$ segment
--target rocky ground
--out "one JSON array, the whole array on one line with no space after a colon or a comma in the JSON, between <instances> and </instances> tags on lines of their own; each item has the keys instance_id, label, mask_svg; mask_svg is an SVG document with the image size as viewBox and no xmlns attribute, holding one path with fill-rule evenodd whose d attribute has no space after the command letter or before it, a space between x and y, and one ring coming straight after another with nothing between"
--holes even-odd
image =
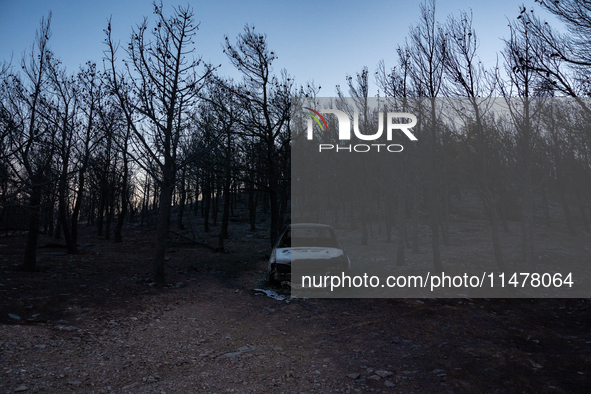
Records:
<instances>
[{"instance_id":1,"label":"rocky ground","mask_svg":"<svg viewBox=\"0 0 591 394\"><path fill-rule=\"evenodd\" d=\"M205 246L209 238L202 235L202 245L190 245L179 238L169 247L167 265L169 287L157 288L150 282L154 232L148 227L127 227L125 242L116 244L95 235L95 228L82 228L79 255L69 256L48 237L40 238L39 272L27 273L17 269L25 239L22 233L0 238L0 393L195 393L352 393L361 392L412 393L591 393L591 299L290 299L287 289L273 288L283 299L272 298L255 289L270 290L265 281L266 255L270 250L265 231L250 233L245 223L233 223L226 253L217 253ZM573 253L589 245L588 234L574 238ZM426 252L417 259L429 258ZM458 251L447 252L457 257Z\"/></svg>"}]
</instances>

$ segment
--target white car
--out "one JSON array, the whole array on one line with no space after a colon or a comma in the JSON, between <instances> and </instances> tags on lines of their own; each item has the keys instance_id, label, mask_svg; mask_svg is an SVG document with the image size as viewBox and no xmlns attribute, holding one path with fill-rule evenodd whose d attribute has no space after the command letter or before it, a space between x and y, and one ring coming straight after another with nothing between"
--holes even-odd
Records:
<instances>
[{"instance_id":1,"label":"white car","mask_svg":"<svg viewBox=\"0 0 591 394\"><path fill-rule=\"evenodd\" d=\"M292 268L296 269L298 273L327 275L331 274L348 275L351 267L351 262L338 239L334 230L331 226L322 224L304 223L288 225L281 235L273 250L268 263L269 283L276 284L282 281L292 281Z\"/></svg>"}]
</instances>

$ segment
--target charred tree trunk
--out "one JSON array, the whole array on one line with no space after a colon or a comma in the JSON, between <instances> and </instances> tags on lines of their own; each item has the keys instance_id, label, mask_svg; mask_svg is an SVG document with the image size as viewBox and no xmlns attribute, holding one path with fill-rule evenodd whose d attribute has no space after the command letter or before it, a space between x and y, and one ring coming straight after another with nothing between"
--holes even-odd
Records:
<instances>
[{"instance_id":1,"label":"charred tree trunk","mask_svg":"<svg viewBox=\"0 0 591 394\"><path fill-rule=\"evenodd\" d=\"M63 232L68 254L77 254L77 248L75 243L73 242L69 226L67 214L67 185L65 179L60 179L60 185L58 207L58 218ZM66 174L62 172L62 178L65 178Z\"/></svg>"},{"instance_id":2,"label":"charred tree trunk","mask_svg":"<svg viewBox=\"0 0 591 394\"><path fill-rule=\"evenodd\" d=\"M47 230L47 235L51 237L54 235L54 203L51 197L49 201L48 199L47 209L46 220L48 225Z\"/></svg>"},{"instance_id":3,"label":"charred tree trunk","mask_svg":"<svg viewBox=\"0 0 591 394\"><path fill-rule=\"evenodd\" d=\"M202 206L203 213L204 219L204 232L209 232L209 214L211 203L211 192L209 174L208 172L207 178L204 185L203 192L203 197L205 200Z\"/></svg>"},{"instance_id":4,"label":"charred tree trunk","mask_svg":"<svg viewBox=\"0 0 591 394\"><path fill-rule=\"evenodd\" d=\"M77 193L76 201L72 212L71 223L71 234L72 240L75 245L77 244L78 230L78 226L79 214L81 209L82 201L84 193L86 165L83 165L79 172L79 187Z\"/></svg>"},{"instance_id":5,"label":"charred tree trunk","mask_svg":"<svg viewBox=\"0 0 591 394\"><path fill-rule=\"evenodd\" d=\"M160 204L158 212L157 225L157 241L155 258L154 263L154 282L162 286L165 282L165 257L166 243L169 227L172 199L172 195L174 188L174 183L165 180L162 184L160 190Z\"/></svg>"},{"instance_id":6,"label":"charred tree trunk","mask_svg":"<svg viewBox=\"0 0 591 394\"><path fill-rule=\"evenodd\" d=\"M285 225L285 218L287 210L288 196L288 192L284 189L282 189L282 191L280 195L279 218L279 222L278 227L279 231L283 230L283 229ZM337 204L334 204L334 210L335 220L337 220L336 224L338 228L338 219L335 219L338 215L338 211Z\"/></svg>"},{"instance_id":7,"label":"charred tree trunk","mask_svg":"<svg viewBox=\"0 0 591 394\"><path fill-rule=\"evenodd\" d=\"M129 202L128 197L128 168L126 159L124 159L124 167L122 183L121 188L121 205L118 217L117 224L114 231L114 242L122 242L122 229L124 222L128 209Z\"/></svg>"},{"instance_id":8,"label":"charred tree trunk","mask_svg":"<svg viewBox=\"0 0 591 394\"><path fill-rule=\"evenodd\" d=\"M193 212L196 217L197 215L199 210L199 206L198 201L199 203L199 180L197 179L195 179L194 190L194 201Z\"/></svg>"},{"instance_id":9,"label":"charred tree trunk","mask_svg":"<svg viewBox=\"0 0 591 394\"><path fill-rule=\"evenodd\" d=\"M143 197L141 208L142 212L141 213L141 226L143 226L145 221L148 208L149 192L149 182L146 175L146 182L144 186Z\"/></svg>"},{"instance_id":10,"label":"charred tree trunk","mask_svg":"<svg viewBox=\"0 0 591 394\"><path fill-rule=\"evenodd\" d=\"M218 181L218 177L214 175L212 178L213 182L212 189L212 224L213 226L217 226L218 215L219 211L220 189L219 183Z\"/></svg>"},{"instance_id":11,"label":"charred tree trunk","mask_svg":"<svg viewBox=\"0 0 591 394\"><path fill-rule=\"evenodd\" d=\"M110 232L112 220L114 213L114 207L115 203L114 198L114 191L107 191L106 211L105 226L105 235L104 233L105 240L110 240Z\"/></svg>"},{"instance_id":12,"label":"charred tree trunk","mask_svg":"<svg viewBox=\"0 0 591 394\"><path fill-rule=\"evenodd\" d=\"M61 223L58 218L58 220L55 221L54 235L54 239L58 240L61 239Z\"/></svg>"},{"instance_id":13,"label":"charred tree trunk","mask_svg":"<svg viewBox=\"0 0 591 394\"><path fill-rule=\"evenodd\" d=\"M103 186L101 189L98 208L97 229L97 233L98 237L103 235L104 214L106 203L105 189Z\"/></svg>"},{"instance_id":14,"label":"charred tree trunk","mask_svg":"<svg viewBox=\"0 0 591 394\"><path fill-rule=\"evenodd\" d=\"M179 211L177 217L177 227L180 231L185 229L183 222L183 219L185 207L187 193L186 186L186 170L187 169L183 168L181 176L180 185L180 192Z\"/></svg>"},{"instance_id":15,"label":"charred tree trunk","mask_svg":"<svg viewBox=\"0 0 591 394\"><path fill-rule=\"evenodd\" d=\"M251 184L249 185L248 198L249 220L250 228L251 232L256 230L256 211L257 205L254 187L255 186Z\"/></svg>"},{"instance_id":16,"label":"charred tree trunk","mask_svg":"<svg viewBox=\"0 0 591 394\"><path fill-rule=\"evenodd\" d=\"M225 182L224 189L223 194L224 192L224 200L222 222L221 235L222 239L228 239L229 236L228 231L228 227L230 214L231 198L231 177L230 164L228 163L227 165Z\"/></svg>"},{"instance_id":17,"label":"charred tree trunk","mask_svg":"<svg viewBox=\"0 0 591 394\"><path fill-rule=\"evenodd\" d=\"M30 217L28 227L27 241L24 253L23 269L27 271L34 271L36 268L36 256L37 244L39 233L40 212L41 190L40 182L35 182L36 184L32 187L29 201L30 209Z\"/></svg>"}]
</instances>

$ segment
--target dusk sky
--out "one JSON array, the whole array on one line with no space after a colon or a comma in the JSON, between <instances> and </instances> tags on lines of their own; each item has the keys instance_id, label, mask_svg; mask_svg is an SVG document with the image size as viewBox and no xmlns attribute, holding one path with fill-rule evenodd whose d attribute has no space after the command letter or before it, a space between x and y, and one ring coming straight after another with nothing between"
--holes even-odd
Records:
<instances>
[{"instance_id":1,"label":"dusk sky","mask_svg":"<svg viewBox=\"0 0 591 394\"><path fill-rule=\"evenodd\" d=\"M372 75L380 59L384 59L388 68L395 64L397 45L403 43L411 24L417 23L419 15L419 2L409 1L290 1L189 1L201 26L196 38L196 51L204 60L223 65L219 74L236 77L237 73L227 61L220 47L226 34L233 42L246 23L253 24L257 31L267 34L269 46L279 57L273 66L277 75L283 67L301 85L311 80L322 87L321 96L334 96L336 84L346 85L346 74L353 75L367 65ZM111 15L114 34L124 45L128 40L132 26L141 22L144 15L154 22L152 2L148 0L109 0L97 1L77 0L0 0L0 60L9 61L12 55L12 65L18 65L23 52L31 47L42 16L53 12L50 47L71 72L90 59L102 66L104 30ZM436 6L437 20L444 22L449 14L459 15L459 10L473 10L475 28L480 41L480 56L485 65L494 67L497 52L502 48L501 38L508 36L507 17L512 19L519 14L519 8L522 3L529 9L534 8L541 15L548 17L532 0L520 1L503 0L480 2L464 0L438 0ZM165 14L170 15L178 2L164 1Z\"/></svg>"}]
</instances>

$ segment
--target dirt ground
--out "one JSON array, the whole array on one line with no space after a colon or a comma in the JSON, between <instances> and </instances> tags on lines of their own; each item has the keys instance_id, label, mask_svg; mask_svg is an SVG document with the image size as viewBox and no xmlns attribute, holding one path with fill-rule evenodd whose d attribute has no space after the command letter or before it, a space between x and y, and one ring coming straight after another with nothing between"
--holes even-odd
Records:
<instances>
[{"instance_id":1,"label":"dirt ground","mask_svg":"<svg viewBox=\"0 0 591 394\"><path fill-rule=\"evenodd\" d=\"M591 393L591 299L290 299L288 289L272 289L288 297L282 301L271 298L254 289L270 289L265 280L266 259L270 251L266 231L249 232L244 220L230 224L231 239L226 243L227 253L217 253L202 245L191 245L174 236L167 252L167 287L157 289L150 280L155 232L149 226L126 227L123 243L117 244L97 236L94 227L81 227L80 255L68 255L51 237L40 237L38 272L29 273L18 270L26 235L16 234L0 237L0 393L197 393L345 393L368 392L401 393ZM559 258L566 251L547 246L550 239L567 246L567 253L585 255L591 236L568 237L558 225L552 230L538 230L537 246L545 259ZM442 250L446 261L491 257L485 220L474 219L469 249L460 248L459 241ZM508 258L518 254L518 222L510 235L504 237ZM426 243L420 255L407 254L410 263L429 259ZM217 242L200 233L201 244ZM372 242L380 242L376 226Z\"/></svg>"}]
</instances>

